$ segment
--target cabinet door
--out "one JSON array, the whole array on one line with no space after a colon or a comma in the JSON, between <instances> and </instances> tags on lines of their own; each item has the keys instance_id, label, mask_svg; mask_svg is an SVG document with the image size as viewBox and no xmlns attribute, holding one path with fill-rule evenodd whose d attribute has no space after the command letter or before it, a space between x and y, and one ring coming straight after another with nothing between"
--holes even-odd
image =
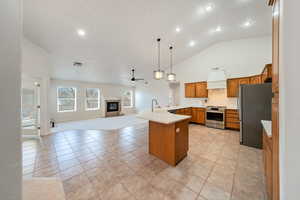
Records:
<instances>
[{"instance_id":1,"label":"cabinet door","mask_svg":"<svg viewBox=\"0 0 300 200\"><path fill-rule=\"evenodd\" d=\"M204 124L205 124L205 109L199 108L192 108L192 117L191 121L195 123Z\"/></svg>"},{"instance_id":2,"label":"cabinet door","mask_svg":"<svg viewBox=\"0 0 300 200\"><path fill-rule=\"evenodd\" d=\"M240 85L249 84L250 84L250 80L247 76L246 78L241 78L237 79L239 80L239 83L238 88Z\"/></svg>"},{"instance_id":3,"label":"cabinet door","mask_svg":"<svg viewBox=\"0 0 300 200\"><path fill-rule=\"evenodd\" d=\"M185 108L185 115L187 115L191 116L192 114L191 108Z\"/></svg>"},{"instance_id":4,"label":"cabinet door","mask_svg":"<svg viewBox=\"0 0 300 200\"><path fill-rule=\"evenodd\" d=\"M207 82L200 82L195 84L196 92L196 97L199 98L206 98L208 97Z\"/></svg>"},{"instance_id":5,"label":"cabinet door","mask_svg":"<svg viewBox=\"0 0 300 200\"><path fill-rule=\"evenodd\" d=\"M189 120L186 120L178 122L175 125L175 157L176 163L177 163L184 158L187 154L189 146L189 142L188 137L189 139L188 124Z\"/></svg>"},{"instance_id":6,"label":"cabinet door","mask_svg":"<svg viewBox=\"0 0 300 200\"><path fill-rule=\"evenodd\" d=\"M261 75L262 83L263 83L267 80L268 76L267 70L265 67Z\"/></svg>"},{"instance_id":7,"label":"cabinet door","mask_svg":"<svg viewBox=\"0 0 300 200\"><path fill-rule=\"evenodd\" d=\"M203 124L205 124L205 111L201 109L201 110L198 111L198 123Z\"/></svg>"},{"instance_id":8,"label":"cabinet door","mask_svg":"<svg viewBox=\"0 0 300 200\"><path fill-rule=\"evenodd\" d=\"M195 83L186 83L185 86L185 97L188 98L194 98L195 96Z\"/></svg>"},{"instance_id":9,"label":"cabinet door","mask_svg":"<svg viewBox=\"0 0 300 200\"><path fill-rule=\"evenodd\" d=\"M182 109L177 109L175 113L179 115L183 114L182 113Z\"/></svg>"},{"instance_id":10,"label":"cabinet door","mask_svg":"<svg viewBox=\"0 0 300 200\"><path fill-rule=\"evenodd\" d=\"M192 115L191 122L196 123L197 121L197 112L196 108L192 108Z\"/></svg>"},{"instance_id":11,"label":"cabinet door","mask_svg":"<svg viewBox=\"0 0 300 200\"><path fill-rule=\"evenodd\" d=\"M262 82L266 82L272 80L273 82L272 77L272 64L267 64L264 69L261 76L262 76Z\"/></svg>"},{"instance_id":12,"label":"cabinet door","mask_svg":"<svg viewBox=\"0 0 300 200\"><path fill-rule=\"evenodd\" d=\"M250 77L250 84L261 84L261 75L256 75L258 76L254 76Z\"/></svg>"},{"instance_id":13,"label":"cabinet door","mask_svg":"<svg viewBox=\"0 0 300 200\"><path fill-rule=\"evenodd\" d=\"M227 82L227 96L230 97L237 97L238 95L238 90L239 80L237 79L228 79Z\"/></svg>"}]
</instances>

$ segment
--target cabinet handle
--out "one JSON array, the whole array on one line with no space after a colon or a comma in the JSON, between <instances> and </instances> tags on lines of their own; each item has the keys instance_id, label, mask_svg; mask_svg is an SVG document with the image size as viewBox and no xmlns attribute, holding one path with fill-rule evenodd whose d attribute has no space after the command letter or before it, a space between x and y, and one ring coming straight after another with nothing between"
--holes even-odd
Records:
<instances>
[{"instance_id":1,"label":"cabinet handle","mask_svg":"<svg viewBox=\"0 0 300 200\"><path fill-rule=\"evenodd\" d=\"M179 133L180 132L180 128L176 128L176 133Z\"/></svg>"}]
</instances>

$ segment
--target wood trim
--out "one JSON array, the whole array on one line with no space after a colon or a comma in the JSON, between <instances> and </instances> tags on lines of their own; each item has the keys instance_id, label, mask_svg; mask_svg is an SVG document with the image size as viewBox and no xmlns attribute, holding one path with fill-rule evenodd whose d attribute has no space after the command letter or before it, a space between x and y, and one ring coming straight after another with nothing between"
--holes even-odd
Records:
<instances>
[{"instance_id":1,"label":"wood trim","mask_svg":"<svg viewBox=\"0 0 300 200\"><path fill-rule=\"evenodd\" d=\"M280 19L280 0L273 0L271 1L273 16L273 20L272 28L273 26L272 35L272 41L273 39L272 48L272 90L274 95L272 99L272 151L273 173L272 178L273 182L272 183L272 200L280 200L280 179L279 146L279 108L279 70L279 49Z\"/></svg>"}]
</instances>

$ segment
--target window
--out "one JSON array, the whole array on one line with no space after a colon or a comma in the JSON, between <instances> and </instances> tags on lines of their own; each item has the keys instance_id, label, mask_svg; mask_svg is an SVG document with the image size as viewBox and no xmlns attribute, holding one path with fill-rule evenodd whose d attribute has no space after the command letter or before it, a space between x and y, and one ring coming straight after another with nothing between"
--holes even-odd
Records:
<instances>
[{"instance_id":1,"label":"window","mask_svg":"<svg viewBox=\"0 0 300 200\"><path fill-rule=\"evenodd\" d=\"M100 108L100 90L97 88L87 88L86 91L86 100L85 104L86 106L86 110L99 110Z\"/></svg>"},{"instance_id":2,"label":"window","mask_svg":"<svg viewBox=\"0 0 300 200\"><path fill-rule=\"evenodd\" d=\"M60 112L72 112L76 111L76 88L68 87L61 87L57 88L57 111Z\"/></svg>"},{"instance_id":3,"label":"window","mask_svg":"<svg viewBox=\"0 0 300 200\"><path fill-rule=\"evenodd\" d=\"M123 96L122 100L124 108L125 107L132 107L133 105L133 95L132 91L126 91Z\"/></svg>"}]
</instances>

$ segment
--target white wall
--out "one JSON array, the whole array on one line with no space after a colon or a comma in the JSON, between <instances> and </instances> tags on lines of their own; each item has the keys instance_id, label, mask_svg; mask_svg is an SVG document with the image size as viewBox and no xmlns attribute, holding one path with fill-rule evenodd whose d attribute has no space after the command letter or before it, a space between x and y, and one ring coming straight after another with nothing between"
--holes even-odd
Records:
<instances>
[{"instance_id":1,"label":"white wall","mask_svg":"<svg viewBox=\"0 0 300 200\"><path fill-rule=\"evenodd\" d=\"M93 83L77 81L69 81L53 79L50 82L50 89L49 94L50 96L49 101L49 105L50 117L54 119L57 122L62 122L78 120L91 119L105 116L104 115L104 111L105 106L104 101L105 99L114 98L121 98L125 91L131 90L134 92L135 88L131 87L119 85L107 84ZM57 112L57 88L62 86L69 87L73 87L77 88L77 112ZM85 88L99 88L101 95L101 106L100 110L94 111L85 111ZM122 107L122 112L126 114L134 113L135 111L134 107L132 108L126 108Z\"/></svg>"},{"instance_id":2,"label":"white wall","mask_svg":"<svg viewBox=\"0 0 300 200\"><path fill-rule=\"evenodd\" d=\"M22 190L22 167L20 127L20 89L21 83L20 79L21 75L20 63L21 57L21 37L22 33L21 24L21 4L19 0L0 0L0 25L1 23L0 40L0 89L1 96L0 105L0 156L1 160L0 167L0 199L7 200L21 200Z\"/></svg>"},{"instance_id":3,"label":"white wall","mask_svg":"<svg viewBox=\"0 0 300 200\"><path fill-rule=\"evenodd\" d=\"M175 66L175 71L178 78L177 78L181 85L180 90L180 104L193 103L202 103L198 100L188 99L184 98L184 83L189 82L206 81L208 76L209 70L213 67L220 67L225 69L228 78L240 77L254 75L261 73L265 65L266 64L271 63L272 53L272 46L271 37L262 37L258 38L254 38L238 40L229 41L218 43L208 48L194 56L180 63Z\"/></svg>"},{"instance_id":4,"label":"white wall","mask_svg":"<svg viewBox=\"0 0 300 200\"><path fill-rule=\"evenodd\" d=\"M146 110L150 110L151 108L151 102L153 98L156 98L161 106L167 106L169 103L169 95L170 91L169 86L166 80L152 80L147 84L141 83L137 83L136 88L136 92L135 98L136 104L136 108L138 112L142 112Z\"/></svg>"},{"instance_id":5,"label":"white wall","mask_svg":"<svg viewBox=\"0 0 300 200\"><path fill-rule=\"evenodd\" d=\"M299 14L300 1L281 1L281 7L282 13L280 23L280 72L279 76L280 90L279 107L280 121L279 125L280 131L280 166L281 200L298 200L300 195L299 189L300 171L299 173L300 165L300 155L299 157L300 148L299 144L300 140L299 128L300 116L300 110L299 106L300 92L299 76L300 72L299 61L300 28L299 24L300 12Z\"/></svg>"},{"instance_id":6,"label":"white wall","mask_svg":"<svg viewBox=\"0 0 300 200\"><path fill-rule=\"evenodd\" d=\"M49 54L43 49L39 47L25 38L23 38L22 45L22 81L24 85L26 82L30 82L31 80L35 80L39 82L41 86L40 102L41 104L41 134L44 135L49 134L49 123L48 100L48 95L50 75L49 74L51 65L50 58Z\"/></svg>"},{"instance_id":7,"label":"white wall","mask_svg":"<svg viewBox=\"0 0 300 200\"><path fill-rule=\"evenodd\" d=\"M174 70L177 75L177 80L180 82L179 95L175 93L179 100L175 100L175 103L195 105L196 104L201 105L205 103L204 99L189 99L184 97L184 83L189 82L206 81L208 76L209 69L213 67L221 67L227 70L228 78L255 75L261 73L265 65L266 64L271 63L272 46L271 37L261 37L255 38L238 40L222 42L214 45L200 52L194 56L174 66ZM143 84L141 83L137 84L136 91L136 106L139 112L151 108L151 100L153 97L158 99L161 106L165 106L169 104L169 97L170 89L166 80L155 81L157 80L151 80L148 85ZM236 99L226 97L226 90L216 92L212 91L209 92L209 98L218 98L223 97L226 99L218 99L218 103L223 103L229 107L236 107ZM208 103L211 102L215 103L217 102L208 98Z\"/></svg>"}]
</instances>

